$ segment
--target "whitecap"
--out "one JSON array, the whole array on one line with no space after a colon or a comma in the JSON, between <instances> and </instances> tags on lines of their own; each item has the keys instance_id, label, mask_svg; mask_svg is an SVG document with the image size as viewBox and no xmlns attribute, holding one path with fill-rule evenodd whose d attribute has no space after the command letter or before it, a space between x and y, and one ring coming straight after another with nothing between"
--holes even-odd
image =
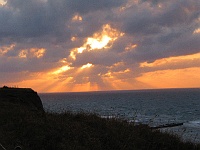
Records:
<instances>
[{"instance_id":1,"label":"whitecap","mask_svg":"<svg viewBox=\"0 0 200 150\"><path fill-rule=\"evenodd\" d=\"M184 123L184 126L188 127L199 128L200 128L200 120L195 120L197 121L191 121Z\"/></svg>"},{"instance_id":2,"label":"whitecap","mask_svg":"<svg viewBox=\"0 0 200 150\"><path fill-rule=\"evenodd\" d=\"M118 118L116 116L101 116L99 117L107 119Z\"/></svg>"},{"instance_id":3,"label":"whitecap","mask_svg":"<svg viewBox=\"0 0 200 150\"><path fill-rule=\"evenodd\" d=\"M137 120L128 120L129 123L141 124L141 121Z\"/></svg>"}]
</instances>

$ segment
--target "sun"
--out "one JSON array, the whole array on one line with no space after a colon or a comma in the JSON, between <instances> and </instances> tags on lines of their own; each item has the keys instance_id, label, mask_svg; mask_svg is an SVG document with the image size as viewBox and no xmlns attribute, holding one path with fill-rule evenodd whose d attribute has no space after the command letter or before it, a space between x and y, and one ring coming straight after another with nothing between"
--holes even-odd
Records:
<instances>
[{"instance_id":1,"label":"sun","mask_svg":"<svg viewBox=\"0 0 200 150\"><path fill-rule=\"evenodd\" d=\"M8 0L0 0L0 6L2 6L6 5L7 1Z\"/></svg>"},{"instance_id":2,"label":"sun","mask_svg":"<svg viewBox=\"0 0 200 150\"><path fill-rule=\"evenodd\" d=\"M76 60L76 55L79 54L83 53L84 51L88 51L99 50L111 48L114 42L115 41L120 37L124 35L125 34L113 28L108 24L106 24L102 26L102 30L93 34L93 36L89 37L86 38L84 44L80 47L75 48L71 50L70 55L71 58L75 60ZM74 40L73 36L72 39L73 40Z\"/></svg>"},{"instance_id":3,"label":"sun","mask_svg":"<svg viewBox=\"0 0 200 150\"><path fill-rule=\"evenodd\" d=\"M87 63L87 64L82 66L81 69L84 69L89 68L93 66L91 63Z\"/></svg>"},{"instance_id":4,"label":"sun","mask_svg":"<svg viewBox=\"0 0 200 150\"><path fill-rule=\"evenodd\" d=\"M110 40L111 42L111 37L110 37L107 35L103 35L100 39L90 38L87 39L87 45L89 45L91 49L92 50L97 49L101 49L105 47L106 48L108 47L106 47L108 44Z\"/></svg>"}]
</instances>

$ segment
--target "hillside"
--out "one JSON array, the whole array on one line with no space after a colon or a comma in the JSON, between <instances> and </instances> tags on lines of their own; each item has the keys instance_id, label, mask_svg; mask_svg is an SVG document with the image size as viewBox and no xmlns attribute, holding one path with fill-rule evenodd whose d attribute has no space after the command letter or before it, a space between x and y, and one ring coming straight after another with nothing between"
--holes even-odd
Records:
<instances>
[{"instance_id":1,"label":"hillside","mask_svg":"<svg viewBox=\"0 0 200 150\"><path fill-rule=\"evenodd\" d=\"M68 112L60 114L44 112L41 101L36 93L31 89L0 89L0 107L1 105L0 114L0 144L8 150L12 150L17 146L21 146L23 150L95 150L167 150L200 150L200 146L189 142L183 142L175 135L170 135L166 133L162 133L157 130L151 130L147 125L137 125L131 124L123 120L113 119L104 119L94 114L87 114L83 113L75 114Z\"/></svg>"}]
</instances>

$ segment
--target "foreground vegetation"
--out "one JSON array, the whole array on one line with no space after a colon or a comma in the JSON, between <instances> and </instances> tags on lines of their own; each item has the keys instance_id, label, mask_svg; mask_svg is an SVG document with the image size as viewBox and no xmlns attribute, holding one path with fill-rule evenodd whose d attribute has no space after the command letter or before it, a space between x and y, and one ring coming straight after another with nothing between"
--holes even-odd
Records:
<instances>
[{"instance_id":1,"label":"foreground vegetation","mask_svg":"<svg viewBox=\"0 0 200 150\"><path fill-rule=\"evenodd\" d=\"M32 110L30 111L26 106L22 106L18 104L6 103L1 103L0 116L0 142L7 150L11 150L18 145L22 147L22 149L27 150L195 150L200 149L200 145L196 145L188 142L186 143L182 142L177 136L161 133L157 130L151 130L148 126L142 125L137 126L122 120L112 119L105 119L101 118L94 114L85 114L83 113L75 114L68 112L60 114L52 113L46 113Z\"/></svg>"}]
</instances>

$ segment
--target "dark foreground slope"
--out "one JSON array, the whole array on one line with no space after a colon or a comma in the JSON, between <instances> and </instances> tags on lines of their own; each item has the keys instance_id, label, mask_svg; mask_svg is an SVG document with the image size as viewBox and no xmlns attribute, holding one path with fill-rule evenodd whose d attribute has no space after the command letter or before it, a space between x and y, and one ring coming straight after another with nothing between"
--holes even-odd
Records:
<instances>
[{"instance_id":1,"label":"dark foreground slope","mask_svg":"<svg viewBox=\"0 0 200 150\"><path fill-rule=\"evenodd\" d=\"M78 114L73 114L69 112L60 114L50 113L45 113L42 111L37 111L30 109L29 105L17 104L10 101L6 101L4 96L3 100L0 94L0 103L1 107L0 112L0 143L8 150L12 150L15 146L20 145L25 150L196 150L200 149L200 145L195 145L191 143L183 143L177 136L161 133L157 130L152 131L148 126L142 125L136 126L125 121L113 119L104 119L92 114L86 114L82 113Z\"/></svg>"}]
</instances>

